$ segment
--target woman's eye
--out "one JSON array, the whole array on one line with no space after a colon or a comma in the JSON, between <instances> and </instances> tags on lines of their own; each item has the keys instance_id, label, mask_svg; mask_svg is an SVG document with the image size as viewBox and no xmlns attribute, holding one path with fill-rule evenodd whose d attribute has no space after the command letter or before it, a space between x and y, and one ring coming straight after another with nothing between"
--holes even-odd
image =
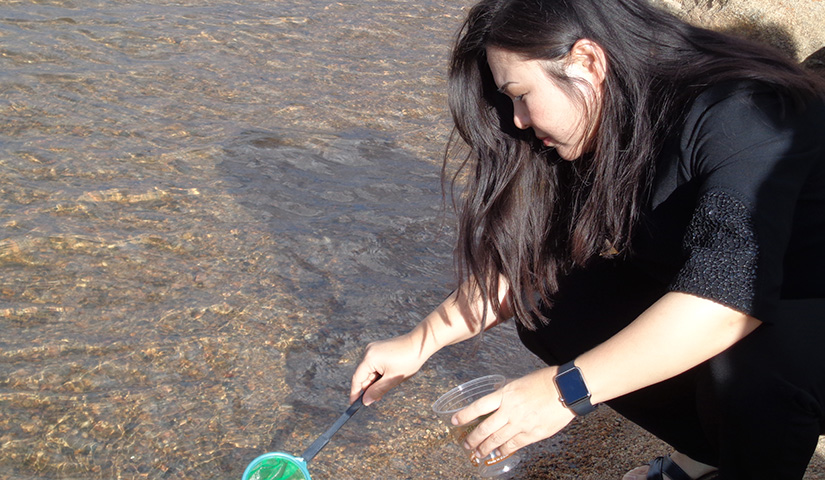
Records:
<instances>
[{"instance_id":1,"label":"woman's eye","mask_svg":"<svg viewBox=\"0 0 825 480\"><path fill-rule=\"evenodd\" d=\"M516 96L512 99L515 101L523 101L524 95L524 94Z\"/></svg>"}]
</instances>

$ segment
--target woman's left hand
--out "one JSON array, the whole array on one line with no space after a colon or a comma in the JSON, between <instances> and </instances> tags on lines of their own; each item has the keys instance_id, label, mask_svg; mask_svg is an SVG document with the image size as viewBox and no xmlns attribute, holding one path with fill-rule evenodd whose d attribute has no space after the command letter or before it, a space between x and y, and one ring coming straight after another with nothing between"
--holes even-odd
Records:
<instances>
[{"instance_id":1,"label":"woman's left hand","mask_svg":"<svg viewBox=\"0 0 825 480\"><path fill-rule=\"evenodd\" d=\"M464 448L474 452L477 458L482 458L497 449L503 455L508 455L525 446L556 434L575 417L574 413L561 404L553 379L558 367L551 367L538 370L508 383L497 391L478 400L454 415L452 419L454 425L463 425L481 416L492 413L466 437Z\"/></svg>"}]
</instances>

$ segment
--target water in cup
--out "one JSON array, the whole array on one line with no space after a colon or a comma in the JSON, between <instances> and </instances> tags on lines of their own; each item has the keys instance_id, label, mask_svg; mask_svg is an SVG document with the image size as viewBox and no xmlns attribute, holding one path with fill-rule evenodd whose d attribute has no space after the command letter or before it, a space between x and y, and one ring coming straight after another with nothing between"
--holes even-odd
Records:
<instances>
[{"instance_id":1,"label":"water in cup","mask_svg":"<svg viewBox=\"0 0 825 480\"><path fill-rule=\"evenodd\" d=\"M458 445L470 456L470 460L480 476L485 477L497 477L511 472L520 459L519 454L502 455L497 450L482 459L477 458L471 453L463 448L464 438L491 414L482 416L470 423L460 426L453 426L450 421L453 414L469 405L475 401L501 388L505 383L505 377L501 375L490 375L469 381L454 388L440 397L433 405L433 410L449 426L451 434Z\"/></svg>"}]
</instances>

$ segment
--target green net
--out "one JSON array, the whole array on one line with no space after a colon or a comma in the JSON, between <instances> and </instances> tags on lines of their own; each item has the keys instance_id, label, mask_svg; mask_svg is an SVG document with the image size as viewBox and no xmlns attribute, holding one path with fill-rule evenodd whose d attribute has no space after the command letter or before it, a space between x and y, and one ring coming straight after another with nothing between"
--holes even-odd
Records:
<instances>
[{"instance_id":1,"label":"green net","mask_svg":"<svg viewBox=\"0 0 825 480\"><path fill-rule=\"evenodd\" d=\"M262 459L250 468L244 478L244 480L311 480L297 460L284 457L271 457Z\"/></svg>"}]
</instances>

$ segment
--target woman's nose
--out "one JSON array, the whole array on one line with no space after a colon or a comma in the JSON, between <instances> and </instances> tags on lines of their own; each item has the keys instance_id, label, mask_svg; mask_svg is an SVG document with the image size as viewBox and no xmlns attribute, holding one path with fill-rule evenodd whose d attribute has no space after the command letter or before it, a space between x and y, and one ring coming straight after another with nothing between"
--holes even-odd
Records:
<instances>
[{"instance_id":1,"label":"woman's nose","mask_svg":"<svg viewBox=\"0 0 825 480\"><path fill-rule=\"evenodd\" d=\"M526 129L530 127L529 115L525 108L519 104L522 102L514 102L514 116L513 118L515 126L520 129Z\"/></svg>"}]
</instances>

